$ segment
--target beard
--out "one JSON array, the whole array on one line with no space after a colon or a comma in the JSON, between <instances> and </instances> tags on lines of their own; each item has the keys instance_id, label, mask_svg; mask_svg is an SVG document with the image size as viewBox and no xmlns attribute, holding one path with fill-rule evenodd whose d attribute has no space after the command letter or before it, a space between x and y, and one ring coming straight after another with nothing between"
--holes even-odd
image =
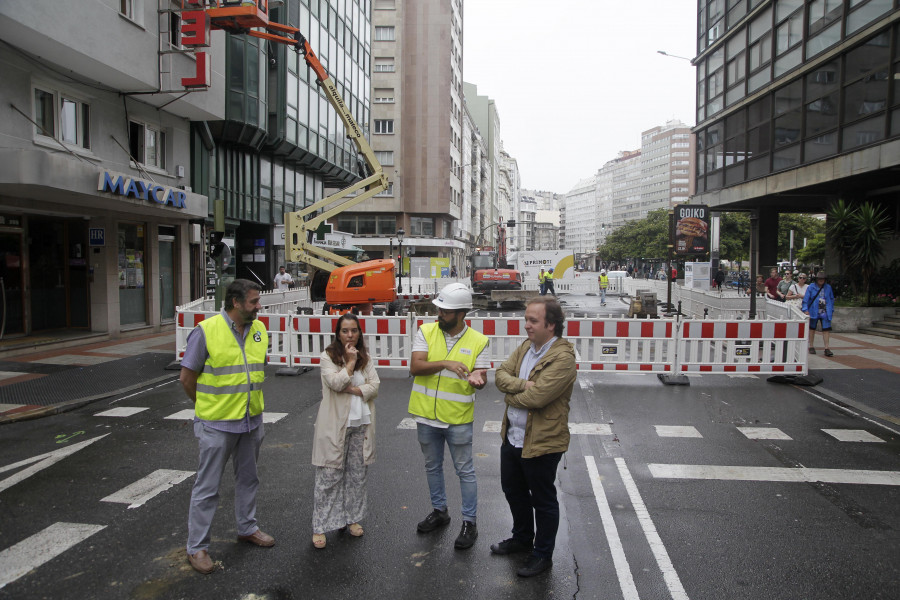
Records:
<instances>
[{"instance_id":1,"label":"beard","mask_svg":"<svg viewBox=\"0 0 900 600\"><path fill-rule=\"evenodd\" d=\"M443 320L438 319L438 324L440 329L445 332L452 330L456 325L456 321L449 323Z\"/></svg>"}]
</instances>

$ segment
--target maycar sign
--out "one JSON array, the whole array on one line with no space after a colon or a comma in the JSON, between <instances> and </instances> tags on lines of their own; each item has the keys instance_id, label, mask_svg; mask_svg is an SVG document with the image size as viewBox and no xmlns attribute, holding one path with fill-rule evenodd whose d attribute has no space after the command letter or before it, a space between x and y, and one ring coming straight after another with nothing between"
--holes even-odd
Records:
<instances>
[{"instance_id":1,"label":"maycar sign","mask_svg":"<svg viewBox=\"0 0 900 600\"><path fill-rule=\"evenodd\" d=\"M136 179L125 175L105 171L100 174L98 186L99 191L146 201L160 205L181 209L185 208L186 195L184 191L159 185L153 182Z\"/></svg>"}]
</instances>

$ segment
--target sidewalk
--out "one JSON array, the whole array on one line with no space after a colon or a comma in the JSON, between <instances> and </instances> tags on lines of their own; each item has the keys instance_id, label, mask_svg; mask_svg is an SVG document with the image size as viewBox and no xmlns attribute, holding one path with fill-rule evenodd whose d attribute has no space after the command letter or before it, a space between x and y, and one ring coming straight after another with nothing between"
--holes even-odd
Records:
<instances>
[{"instance_id":1,"label":"sidewalk","mask_svg":"<svg viewBox=\"0 0 900 600\"><path fill-rule=\"evenodd\" d=\"M0 424L63 412L90 402L177 377L178 370L164 370L175 359L173 331L134 338L94 343L56 350L46 347L40 351L0 360ZM809 371L823 378L823 382L811 390L836 402L893 424L900 424L900 340L862 334L831 334L831 348L836 354L830 358L824 356L822 334L816 334L817 355L809 355Z\"/></svg>"}]
</instances>

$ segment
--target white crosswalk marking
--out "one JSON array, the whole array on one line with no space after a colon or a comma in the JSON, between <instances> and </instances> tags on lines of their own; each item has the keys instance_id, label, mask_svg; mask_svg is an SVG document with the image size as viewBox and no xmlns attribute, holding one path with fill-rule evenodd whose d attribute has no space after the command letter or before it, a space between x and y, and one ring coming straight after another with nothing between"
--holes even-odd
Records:
<instances>
[{"instance_id":1,"label":"white crosswalk marking","mask_svg":"<svg viewBox=\"0 0 900 600\"><path fill-rule=\"evenodd\" d=\"M685 479L786 482L814 482L900 486L900 471L888 471L769 467L697 465L661 464L648 464L649 469L654 478L665 479Z\"/></svg>"},{"instance_id":2,"label":"white crosswalk marking","mask_svg":"<svg viewBox=\"0 0 900 600\"><path fill-rule=\"evenodd\" d=\"M189 420L193 419L195 413L194 409L185 409L175 413L174 413L164 418L164 419L169 420Z\"/></svg>"},{"instance_id":3,"label":"white crosswalk marking","mask_svg":"<svg viewBox=\"0 0 900 600\"><path fill-rule=\"evenodd\" d=\"M482 431L486 433L500 433L502 426L502 421L485 421Z\"/></svg>"},{"instance_id":4,"label":"white crosswalk marking","mask_svg":"<svg viewBox=\"0 0 900 600\"><path fill-rule=\"evenodd\" d=\"M703 437L695 427L691 426L675 426L655 425L656 432L659 437L673 437L696 438L701 438Z\"/></svg>"},{"instance_id":5,"label":"white crosswalk marking","mask_svg":"<svg viewBox=\"0 0 900 600\"><path fill-rule=\"evenodd\" d=\"M416 422L411 418L408 417L401 420L401 422L397 425L397 429L409 429L413 430L417 429Z\"/></svg>"},{"instance_id":6,"label":"white crosswalk marking","mask_svg":"<svg viewBox=\"0 0 900 600\"><path fill-rule=\"evenodd\" d=\"M568 423L569 432L574 435L612 435L611 427L607 424L591 423ZM485 421L482 431L486 433L497 433L501 431L502 421Z\"/></svg>"},{"instance_id":7,"label":"white crosswalk marking","mask_svg":"<svg viewBox=\"0 0 900 600\"><path fill-rule=\"evenodd\" d=\"M148 407L119 407L111 409L95 414L94 416L101 417L128 417L146 410L148 410Z\"/></svg>"},{"instance_id":8,"label":"white crosswalk marking","mask_svg":"<svg viewBox=\"0 0 900 600\"><path fill-rule=\"evenodd\" d=\"M287 413L263 412L263 423L268 424L274 423L282 419L288 415Z\"/></svg>"},{"instance_id":9,"label":"white crosswalk marking","mask_svg":"<svg viewBox=\"0 0 900 600\"><path fill-rule=\"evenodd\" d=\"M159 469L134 483L100 500L106 502L129 504L128 509L140 507L154 497L183 481L194 474L194 472L163 469Z\"/></svg>"},{"instance_id":10,"label":"white crosswalk marking","mask_svg":"<svg viewBox=\"0 0 900 600\"><path fill-rule=\"evenodd\" d=\"M42 531L0 552L0 589L54 558L75 545L105 528L104 525L83 524L58 522L48 527Z\"/></svg>"},{"instance_id":11,"label":"white crosswalk marking","mask_svg":"<svg viewBox=\"0 0 900 600\"><path fill-rule=\"evenodd\" d=\"M100 436L67 446L51 452L36 456L11 464L0 467L0 473L17 469L26 465L31 465L31 466L7 478L0 481L0 492L24 480L38 472L53 465L66 457L83 449L97 441L98 441L110 434L105 434Z\"/></svg>"},{"instance_id":12,"label":"white crosswalk marking","mask_svg":"<svg viewBox=\"0 0 900 600\"><path fill-rule=\"evenodd\" d=\"M765 439L788 440L792 440L792 438L777 428L761 427L737 427L738 430L749 439Z\"/></svg>"},{"instance_id":13,"label":"white crosswalk marking","mask_svg":"<svg viewBox=\"0 0 900 600\"><path fill-rule=\"evenodd\" d=\"M880 443L884 443L884 440L864 430L840 429L822 429L823 432L842 442L857 442Z\"/></svg>"}]
</instances>

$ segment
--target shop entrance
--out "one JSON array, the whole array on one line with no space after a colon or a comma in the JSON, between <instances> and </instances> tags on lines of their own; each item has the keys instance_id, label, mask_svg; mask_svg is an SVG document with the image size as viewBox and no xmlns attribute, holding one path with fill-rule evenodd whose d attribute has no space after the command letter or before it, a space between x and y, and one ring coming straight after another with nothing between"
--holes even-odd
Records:
<instances>
[{"instance_id":1,"label":"shop entrance","mask_svg":"<svg viewBox=\"0 0 900 600\"><path fill-rule=\"evenodd\" d=\"M20 334L24 334L24 312L22 242L22 231L0 231L0 283L2 287L0 291L0 330L0 336Z\"/></svg>"},{"instance_id":2,"label":"shop entrance","mask_svg":"<svg viewBox=\"0 0 900 600\"><path fill-rule=\"evenodd\" d=\"M50 219L30 217L28 227L29 279L31 298L31 330L36 331L52 329L77 328L90 328L90 311L87 254L87 221L80 219Z\"/></svg>"}]
</instances>

